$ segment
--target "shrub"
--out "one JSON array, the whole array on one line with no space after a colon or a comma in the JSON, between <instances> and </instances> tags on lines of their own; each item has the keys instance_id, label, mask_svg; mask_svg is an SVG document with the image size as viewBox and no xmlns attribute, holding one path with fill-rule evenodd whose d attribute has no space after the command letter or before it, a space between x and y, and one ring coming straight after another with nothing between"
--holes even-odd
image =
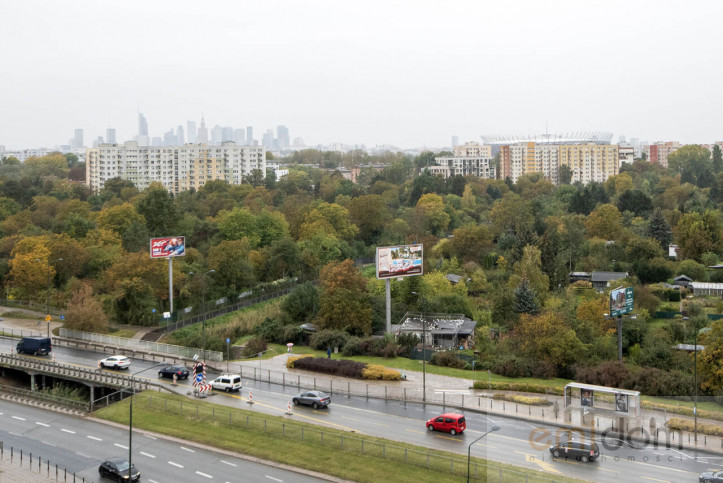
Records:
<instances>
[{"instance_id":1,"label":"shrub","mask_svg":"<svg viewBox=\"0 0 723 483\"><path fill-rule=\"evenodd\" d=\"M328 359L324 357L308 357L304 358L298 358L294 360L294 368L313 371L343 377L357 378L361 379L363 371L367 364L359 362L343 359Z\"/></svg>"},{"instance_id":2,"label":"shrub","mask_svg":"<svg viewBox=\"0 0 723 483\"><path fill-rule=\"evenodd\" d=\"M692 394L694 385L692 375L677 370L667 371L650 367L639 368L632 373L630 378L626 381L625 388L639 391L645 395L654 396L668 396L682 394Z\"/></svg>"},{"instance_id":3,"label":"shrub","mask_svg":"<svg viewBox=\"0 0 723 483\"><path fill-rule=\"evenodd\" d=\"M526 359L522 359L515 356L508 356L506 357L502 357L493 363L492 372L507 377L511 377L515 378L520 377L530 377L532 373L531 367L532 365L530 361Z\"/></svg>"},{"instance_id":4,"label":"shrub","mask_svg":"<svg viewBox=\"0 0 723 483\"><path fill-rule=\"evenodd\" d=\"M262 337L259 336L251 339L246 343L242 352L242 357L252 357L256 356L260 353L266 351L267 347L266 340Z\"/></svg>"},{"instance_id":5,"label":"shrub","mask_svg":"<svg viewBox=\"0 0 723 483\"><path fill-rule=\"evenodd\" d=\"M531 397L509 394L500 393L492 395L492 398L496 400L503 400L520 404L539 406L548 406L552 404L549 400L539 397Z\"/></svg>"},{"instance_id":6,"label":"shrub","mask_svg":"<svg viewBox=\"0 0 723 483\"><path fill-rule=\"evenodd\" d=\"M351 336L348 340L344 346L343 345L342 353L344 356L349 357L363 354L362 347L362 339L355 336Z\"/></svg>"},{"instance_id":7,"label":"shrub","mask_svg":"<svg viewBox=\"0 0 723 483\"><path fill-rule=\"evenodd\" d=\"M269 342L276 342L281 343L281 327L278 321L267 316L261 323L254 328L254 333L262 337Z\"/></svg>"},{"instance_id":8,"label":"shrub","mask_svg":"<svg viewBox=\"0 0 723 483\"><path fill-rule=\"evenodd\" d=\"M377 380L401 380L401 372L397 370L387 368L381 365L367 364L365 368L362 371L362 376L364 379Z\"/></svg>"},{"instance_id":9,"label":"shrub","mask_svg":"<svg viewBox=\"0 0 723 483\"><path fill-rule=\"evenodd\" d=\"M694 422L687 419L673 417L669 419L666 425L669 429L675 430L693 432L695 429ZM697 431L707 435L723 436L723 427L709 423L703 423L699 422L697 425Z\"/></svg>"},{"instance_id":10,"label":"shrub","mask_svg":"<svg viewBox=\"0 0 723 483\"><path fill-rule=\"evenodd\" d=\"M337 347L342 348L346 343L349 337L347 333L337 330L321 330L312 335L309 343L312 348L318 350L325 350L330 347L333 348Z\"/></svg>"},{"instance_id":11,"label":"shrub","mask_svg":"<svg viewBox=\"0 0 723 483\"><path fill-rule=\"evenodd\" d=\"M579 382L590 384L600 385L610 387L623 388L630 376L630 372L626 366L621 361L609 361L594 367L578 367L576 377Z\"/></svg>"},{"instance_id":12,"label":"shrub","mask_svg":"<svg viewBox=\"0 0 723 483\"><path fill-rule=\"evenodd\" d=\"M413 348L420 344L421 340L417 335L413 334L402 334L397 337L397 342L401 348L402 351L399 355L403 357L409 357Z\"/></svg>"},{"instance_id":13,"label":"shrub","mask_svg":"<svg viewBox=\"0 0 723 483\"><path fill-rule=\"evenodd\" d=\"M430 362L431 364L444 367L449 367L462 369L465 366L465 362L458 358L454 353L450 352L435 352L432 356Z\"/></svg>"},{"instance_id":14,"label":"shrub","mask_svg":"<svg viewBox=\"0 0 723 483\"><path fill-rule=\"evenodd\" d=\"M563 395L563 387L552 387L539 384L529 383L490 382L482 380L478 380L473 382L473 387L476 389L485 389L511 391L546 394Z\"/></svg>"},{"instance_id":15,"label":"shrub","mask_svg":"<svg viewBox=\"0 0 723 483\"><path fill-rule=\"evenodd\" d=\"M282 334L281 343L290 343L298 344L303 341L303 330L297 325L287 325L282 328L281 331Z\"/></svg>"},{"instance_id":16,"label":"shrub","mask_svg":"<svg viewBox=\"0 0 723 483\"><path fill-rule=\"evenodd\" d=\"M286 364L287 368L295 368L295 365L296 361L301 360L299 359L313 357L315 356L312 354L304 354L302 355L289 357L287 360Z\"/></svg>"}]
</instances>

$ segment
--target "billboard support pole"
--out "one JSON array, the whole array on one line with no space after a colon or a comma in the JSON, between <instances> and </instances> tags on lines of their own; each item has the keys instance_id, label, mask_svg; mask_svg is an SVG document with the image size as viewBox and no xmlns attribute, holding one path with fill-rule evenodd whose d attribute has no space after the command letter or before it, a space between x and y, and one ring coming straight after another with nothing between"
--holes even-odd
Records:
<instances>
[{"instance_id":1,"label":"billboard support pole","mask_svg":"<svg viewBox=\"0 0 723 483\"><path fill-rule=\"evenodd\" d=\"M392 331L391 324L391 298L390 279L386 279L385 282L386 304L386 331L389 335Z\"/></svg>"},{"instance_id":2,"label":"billboard support pole","mask_svg":"<svg viewBox=\"0 0 723 483\"><path fill-rule=\"evenodd\" d=\"M618 316L617 321L617 330L618 352L618 360L622 362L622 322L623 324L622 316Z\"/></svg>"},{"instance_id":3,"label":"billboard support pole","mask_svg":"<svg viewBox=\"0 0 723 483\"><path fill-rule=\"evenodd\" d=\"M170 306L169 310L171 314L171 318L173 318L173 281L172 277L173 273L172 264L173 257L168 257L169 271L169 298Z\"/></svg>"}]
</instances>

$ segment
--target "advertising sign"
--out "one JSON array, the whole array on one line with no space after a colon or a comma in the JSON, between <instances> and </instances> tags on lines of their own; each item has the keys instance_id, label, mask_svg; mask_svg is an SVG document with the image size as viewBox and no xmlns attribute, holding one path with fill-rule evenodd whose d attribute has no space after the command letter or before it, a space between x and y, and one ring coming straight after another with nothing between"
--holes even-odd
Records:
<instances>
[{"instance_id":1,"label":"advertising sign","mask_svg":"<svg viewBox=\"0 0 723 483\"><path fill-rule=\"evenodd\" d=\"M150 241L150 255L152 259L159 258L166 258L180 256L185 256L185 236L176 237L152 238Z\"/></svg>"},{"instance_id":2,"label":"advertising sign","mask_svg":"<svg viewBox=\"0 0 723 483\"><path fill-rule=\"evenodd\" d=\"M623 412L627 413L629 406L629 395L617 393L615 396L616 408L616 412Z\"/></svg>"},{"instance_id":3,"label":"advertising sign","mask_svg":"<svg viewBox=\"0 0 723 483\"><path fill-rule=\"evenodd\" d=\"M581 406L586 406L590 407L594 406L594 391L587 389L582 389L581 392Z\"/></svg>"},{"instance_id":4,"label":"advertising sign","mask_svg":"<svg viewBox=\"0 0 723 483\"><path fill-rule=\"evenodd\" d=\"M423 274L423 244L415 244L413 245L407 245L387 247L377 247L376 252L376 275L378 279L396 278L406 276L419 275Z\"/></svg>"},{"instance_id":5,"label":"advertising sign","mask_svg":"<svg viewBox=\"0 0 723 483\"><path fill-rule=\"evenodd\" d=\"M615 317L632 312L634 309L634 304L633 287L628 287L626 288L620 288L610 291L610 316Z\"/></svg>"}]
</instances>

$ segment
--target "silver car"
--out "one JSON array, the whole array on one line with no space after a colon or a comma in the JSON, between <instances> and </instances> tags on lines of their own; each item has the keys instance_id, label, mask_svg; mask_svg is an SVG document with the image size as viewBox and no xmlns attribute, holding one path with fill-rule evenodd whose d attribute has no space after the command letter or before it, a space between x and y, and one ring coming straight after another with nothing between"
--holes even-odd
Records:
<instances>
[{"instance_id":1,"label":"silver car","mask_svg":"<svg viewBox=\"0 0 723 483\"><path fill-rule=\"evenodd\" d=\"M326 407L330 404L331 400L330 396L323 392L315 390L310 391L304 391L293 397L292 402L296 405L302 404L311 406L315 409L322 407Z\"/></svg>"}]
</instances>

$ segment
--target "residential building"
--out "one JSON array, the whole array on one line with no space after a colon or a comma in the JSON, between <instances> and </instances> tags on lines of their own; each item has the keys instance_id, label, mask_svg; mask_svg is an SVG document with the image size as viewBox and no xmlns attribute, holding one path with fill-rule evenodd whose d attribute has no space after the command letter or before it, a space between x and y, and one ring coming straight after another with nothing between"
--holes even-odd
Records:
<instances>
[{"instance_id":1,"label":"residential building","mask_svg":"<svg viewBox=\"0 0 723 483\"><path fill-rule=\"evenodd\" d=\"M451 157L435 157L436 165L430 166L429 169L432 174L444 177L445 179L455 175L470 176L481 178L496 179L496 169L493 158L484 156L453 156Z\"/></svg>"},{"instance_id":2,"label":"residential building","mask_svg":"<svg viewBox=\"0 0 723 483\"><path fill-rule=\"evenodd\" d=\"M241 184L244 177L249 175L254 168L266 173L265 153L263 147L243 146L230 142L217 146L211 146L200 144L187 144L183 146L141 146L135 141L129 141L121 145L105 144L86 150L86 184L96 193L103 188L105 181L116 177L133 182L138 189L145 190L151 182L160 182L172 193L201 188L207 181L219 179L224 180L231 184Z\"/></svg>"},{"instance_id":3,"label":"residential building","mask_svg":"<svg viewBox=\"0 0 723 483\"><path fill-rule=\"evenodd\" d=\"M454 145L453 150L455 156L489 157L490 158L494 157L492 153L492 146L488 145L480 144L476 142L468 142L463 145Z\"/></svg>"},{"instance_id":4,"label":"residential building","mask_svg":"<svg viewBox=\"0 0 723 483\"><path fill-rule=\"evenodd\" d=\"M679 142L675 141L670 142L657 142L654 144L646 146L645 149L647 156L647 160L652 163L658 164L664 167L668 168L668 156L674 152L682 146Z\"/></svg>"},{"instance_id":5,"label":"residential building","mask_svg":"<svg viewBox=\"0 0 723 483\"><path fill-rule=\"evenodd\" d=\"M4 149L0 151L0 157L13 157L17 158L21 162L25 162L28 158L33 157L40 157L45 156L52 152L58 152L54 149L42 148L36 148L34 149L27 149L11 151L4 150Z\"/></svg>"},{"instance_id":6,"label":"residential building","mask_svg":"<svg viewBox=\"0 0 723 483\"><path fill-rule=\"evenodd\" d=\"M619 166L621 166L625 163L632 164L635 159L635 147L630 143L623 142L618 144L618 152Z\"/></svg>"}]
</instances>

